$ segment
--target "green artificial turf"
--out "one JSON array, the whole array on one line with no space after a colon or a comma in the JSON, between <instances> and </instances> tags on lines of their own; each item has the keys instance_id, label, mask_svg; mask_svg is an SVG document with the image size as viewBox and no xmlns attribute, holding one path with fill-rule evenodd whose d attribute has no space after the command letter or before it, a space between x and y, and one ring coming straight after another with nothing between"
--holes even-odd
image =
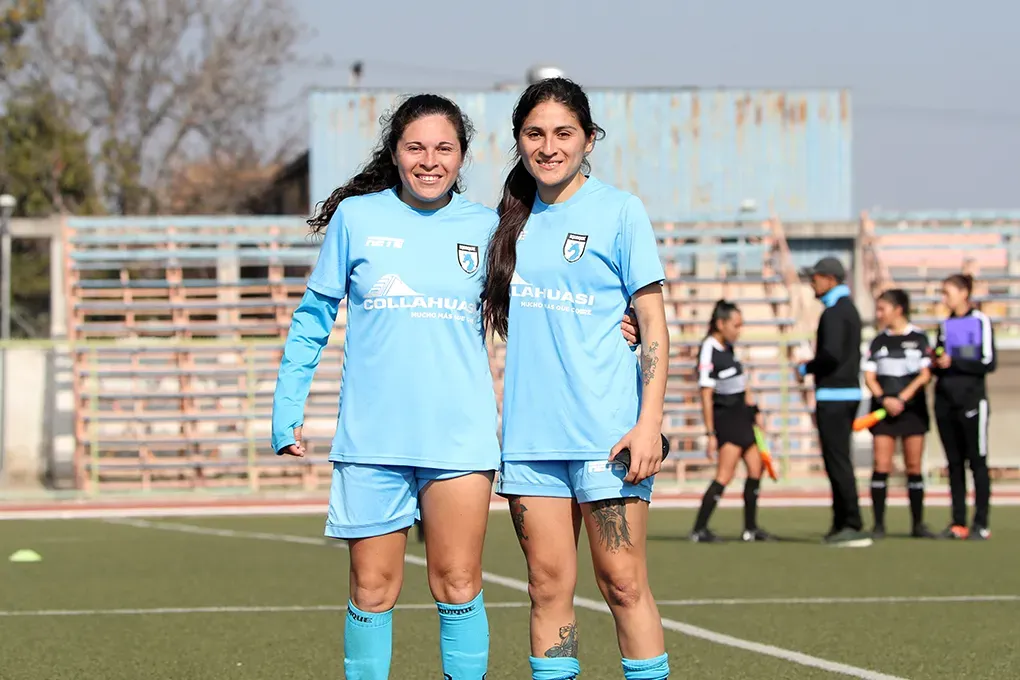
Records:
<instances>
[{"instance_id":1,"label":"green artificial turf","mask_svg":"<svg viewBox=\"0 0 1020 680\"><path fill-rule=\"evenodd\" d=\"M242 532L238 535L208 535L96 520L0 521L0 678L11 680L289 679L342 678L343 607L347 599L347 555L338 542L321 539L322 519L317 517L155 518L153 524ZM868 549L833 549L818 542L829 517L824 509L763 509L761 524L788 540L773 544L696 545L685 541L694 513L684 510L654 510L648 550L651 581L664 620L697 626L698 635L717 633L764 646L748 650L667 629L667 647L675 678L823 678L854 677L781 658L788 651L900 678L1015 678L1020 667L1020 646L1015 642L1020 613L1020 509L994 508L994 539L985 543L920 541L894 535ZM437 617L421 566L407 564L401 604L423 606L396 612L392 679L439 679ZM488 609L492 643L488 680L528 680L528 609L521 606ZM578 608L582 679L622 678L612 619L601 611ZM484 567L494 574L523 581L527 573L506 512L492 514ZM336 610L179 613L69 613L82 610L231 607L309 607L333 604ZM528 597L518 589L487 582L485 592L488 603L525 603ZM909 598L988 595L1015 598L1011 601L859 601L863 598ZM712 523L717 532L732 537L739 532L740 511L720 510ZM578 595L600 601L588 558L582 559ZM40 563L9 563L6 556L21 548L32 548L44 557ZM893 531L907 528L907 510L891 507L887 524ZM849 598L840 602L762 602L792 598ZM930 509L931 527L941 529L945 508ZM423 548L412 541L410 551L421 556ZM45 615L11 616L41 610Z\"/></svg>"}]
</instances>

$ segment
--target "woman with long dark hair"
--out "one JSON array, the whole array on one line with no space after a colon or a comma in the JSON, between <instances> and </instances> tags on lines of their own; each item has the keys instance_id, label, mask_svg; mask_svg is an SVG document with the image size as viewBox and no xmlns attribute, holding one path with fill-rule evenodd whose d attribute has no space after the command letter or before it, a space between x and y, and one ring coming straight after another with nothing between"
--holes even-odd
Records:
<instances>
[{"instance_id":1,"label":"woman with long dark hair","mask_svg":"<svg viewBox=\"0 0 1020 680\"><path fill-rule=\"evenodd\" d=\"M739 461L743 459L747 472L743 493L744 509L744 529L740 537L743 542L770 541L774 538L757 525L757 504L763 465L754 431L755 424L763 428L763 418L747 387L747 374L735 354L734 344L738 341L742 327L742 314L737 305L725 300L718 300L713 310L707 335L700 347L697 371L707 440L707 455L718 458L716 474L704 495L689 539L695 542L714 543L722 540L707 527L712 514L726 487L732 479Z\"/></svg>"},{"instance_id":2,"label":"woman with long dark hair","mask_svg":"<svg viewBox=\"0 0 1020 680\"><path fill-rule=\"evenodd\" d=\"M528 567L531 602L531 667L534 680L564 680L580 674L573 600L577 576L577 542L582 521L588 532L597 582L615 619L624 675L629 680L667 678L669 671L660 617L648 583L645 549L652 479L663 463L660 436L668 360L668 337L661 286L664 276L652 227L640 199L588 176L587 157L603 132L593 121L587 96L578 85L560 77L530 85L519 99L512 118L518 159L506 180L498 210L500 220L489 244L485 315L486 325L507 340L503 417L503 453L497 492L509 500L511 515ZM622 313L632 305L641 330L640 360L616 330ZM629 466L614 460L625 447L630 453Z\"/></svg>"},{"instance_id":3,"label":"woman with long dark hair","mask_svg":"<svg viewBox=\"0 0 1020 680\"><path fill-rule=\"evenodd\" d=\"M935 415L949 470L952 510L952 522L941 534L942 538L982 540L990 538L989 517L991 486L987 462L989 409L986 376L995 371L997 361L993 326L987 315L975 308L971 300L974 281L969 274L955 274L944 279L942 294L944 303L950 311L949 317L939 326L935 362ZM975 511L971 528L967 528L966 487L965 465L969 465L973 477L975 492Z\"/></svg>"},{"instance_id":4,"label":"woman with long dark hair","mask_svg":"<svg viewBox=\"0 0 1020 680\"><path fill-rule=\"evenodd\" d=\"M901 289L892 289L881 293L876 302L876 318L882 330L871 342L864 364L865 382L872 395L870 411L885 409L887 416L870 428L873 436L873 472L870 486L874 519L873 537L882 539L886 534L885 516L888 480L898 440L902 444L912 521L912 536L918 538L934 538L923 522L924 496L924 479L922 473L922 457L929 424L928 406L925 389L931 378L931 349L926 335L909 322L910 300L908 293Z\"/></svg>"},{"instance_id":5,"label":"woman with long dark hair","mask_svg":"<svg viewBox=\"0 0 1020 680\"><path fill-rule=\"evenodd\" d=\"M380 680L389 676L392 641L392 612L401 589L408 530L419 514L423 521L429 584L439 612L442 671L450 678L483 678L488 668L489 631L482 593L481 560L494 472L498 465L497 413L481 320L480 300L486 243L496 219L493 211L460 197L459 176L472 133L471 124L453 102L435 95L416 95L405 100L385 123L378 147L363 170L335 191L309 222L315 233L325 233L319 256L293 320L283 352L273 405L272 444L277 453L304 457L303 411L312 378L344 297L348 300L342 389L338 423L330 451L333 473L325 535L348 541L350 556L350 596L344 634L344 674L350 680Z\"/></svg>"}]
</instances>

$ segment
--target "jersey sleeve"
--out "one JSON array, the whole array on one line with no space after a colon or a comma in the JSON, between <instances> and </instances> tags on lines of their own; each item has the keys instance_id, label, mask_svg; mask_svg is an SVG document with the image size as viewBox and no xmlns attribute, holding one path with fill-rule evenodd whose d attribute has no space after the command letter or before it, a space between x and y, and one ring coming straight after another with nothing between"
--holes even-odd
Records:
<instances>
[{"instance_id":1,"label":"jersey sleeve","mask_svg":"<svg viewBox=\"0 0 1020 680\"><path fill-rule=\"evenodd\" d=\"M341 300L347 295L349 252L349 242L347 226L344 220L342 212L339 208L333 215L327 227L324 240L321 246L316 264L308 279L308 288L322 295Z\"/></svg>"},{"instance_id":2,"label":"jersey sleeve","mask_svg":"<svg viewBox=\"0 0 1020 680\"><path fill-rule=\"evenodd\" d=\"M697 369L698 373L698 386L704 388L714 388L716 385L716 380L712 377L713 367L713 347L707 342L703 342L700 349Z\"/></svg>"},{"instance_id":3,"label":"jersey sleeve","mask_svg":"<svg viewBox=\"0 0 1020 680\"><path fill-rule=\"evenodd\" d=\"M631 297L640 289L650 284L663 282L665 277L653 228L644 206L636 196L630 196L625 204L622 213L622 225L617 241L616 263L619 269L624 286Z\"/></svg>"},{"instance_id":4,"label":"jersey sleeve","mask_svg":"<svg viewBox=\"0 0 1020 680\"><path fill-rule=\"evenodd\" d=\"M879 336L873 339L869 346L862 362L862 370L865 372L877 373L877 363L874 358L879 348Z\"/></svg>"},{"instance_id":5,"label":"jersey sleeve","mask_svg":"<svg viewBox=\"0 0 1020 680\"><path fill-rule=\"evenodd\" d=\"M295 311L284 347L273 399L271 426L271 437L274 452L278 453L285 447L295 443L293 429L303 424L304 407L314 374L337 317L340 300L317 292L309 287Z\"/></svg>"}]
</instances>

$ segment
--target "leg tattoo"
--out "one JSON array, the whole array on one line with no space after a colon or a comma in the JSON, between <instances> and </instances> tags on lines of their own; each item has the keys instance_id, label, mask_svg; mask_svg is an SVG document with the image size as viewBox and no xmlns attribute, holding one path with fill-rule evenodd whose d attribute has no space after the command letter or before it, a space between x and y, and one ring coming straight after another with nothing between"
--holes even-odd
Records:
<instances>
[{"instance_id":1,"label":"leg tattoo","mask_svg":"<svg viewBox=\"0 0 1020 680\"><path fill-rule=\"evenodd\" d=\"M509 505L510 513L514 528L519 541L524 541L528 538L524 528L524 514L527 510L526 505L525 507L518 496L510 499Z\"/></svg>"},{"instance_id":2,"label":"leg tattoo","mask_svg":"<svg viewBox=\"0 0 1020 680\"><path fill-rule=\"evenodd\" d=\"M578 641L577 626L576 621L559 629L560 642L549 649L545 652L544 656L548 658L578 657Z\"/></svg>"},{"instance_id":3,"label":"leg tattoo","mask_svg":"<svg viewBox=\"0 0 1020 680\"><path fill-rule=\"evenodd\" d=\"M612 553L617 553L623 547L633 547L629 530L629 524L626 517L626 505L624 499L610 499L591 503L592 511L592 516L598 526L600 543Z\"/></svg>"}]
</instances>

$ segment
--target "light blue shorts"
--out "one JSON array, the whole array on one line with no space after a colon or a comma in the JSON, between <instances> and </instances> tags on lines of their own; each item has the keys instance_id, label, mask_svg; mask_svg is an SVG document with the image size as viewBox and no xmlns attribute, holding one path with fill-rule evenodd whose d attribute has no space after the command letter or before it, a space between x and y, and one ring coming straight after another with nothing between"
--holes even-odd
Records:
<instances>
[{"instance_id":1,"label":"light blue shorts","mask_svg":"<svg viewBox=\"0 0 1020 680\"><path fill-rule=\"evenodd\" d=\"M448 470L407 466L391 466L334 462L325 535L332 538L350 539L380 536L410 527L419 518L419 492L430 481L451 479L474 473L472 471Z\"/></svg>"},{"instance_id":2,"label":"light blue shorts","mask_svg":"<svg viewBox=\"0 0 1020 680\"><path fill-rule=\"evenodd\" d=\"M606 460L592 461L563 460L559 461L504 461L501 466L496 492L502 496L520 496L573 498L582 503L612 499L636 497L648 502L651 497L654 477L650 477L635 485L625 482L626 471L623 465Z\"/></svg>"}]
</instances>

